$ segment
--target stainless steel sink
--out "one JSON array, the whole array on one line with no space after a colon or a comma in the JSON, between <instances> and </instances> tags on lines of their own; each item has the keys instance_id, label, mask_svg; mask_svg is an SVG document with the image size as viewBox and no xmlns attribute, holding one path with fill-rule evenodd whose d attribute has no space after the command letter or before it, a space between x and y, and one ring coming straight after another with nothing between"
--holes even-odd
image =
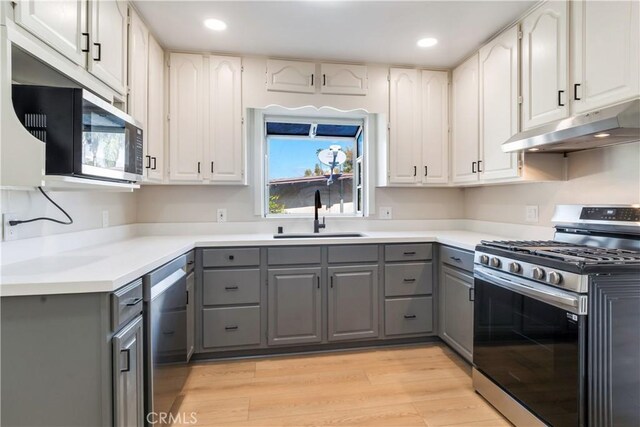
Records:
<instances>
[{"instance_id":1,"label":"stainless steel sink","mask_svg":"<svg viewBox=\"0 0 640 427\"><path fill-rule=\"evenodd\" d=\"M274 239L291 239L318 238L347 238L366 237L366 235L361 233L353 232L338 232L336 233L292 233L274 234Z\"/></svg>"}]
</instances>

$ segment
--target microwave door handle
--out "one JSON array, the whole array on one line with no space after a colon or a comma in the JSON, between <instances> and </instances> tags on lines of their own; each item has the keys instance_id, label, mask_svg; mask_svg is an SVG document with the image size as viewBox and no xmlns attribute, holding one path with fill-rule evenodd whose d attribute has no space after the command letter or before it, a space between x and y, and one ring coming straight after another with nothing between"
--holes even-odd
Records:
<instances>
[{"instance_id":1,"label":"microwave door handle","mask_svg":"<svg viewBox=\"0 0 640 427\"><path fill-rule=\"evenodd\" d=\"M542 289L540 286L545 285L529 285L517 283L512 281L487 272L481 267L475 267L474 276L480 279L503 288L532 298L542 302L547 303L556 307L568 310L576 314L586 314L586 305L581 304L581 300L584 296L575 297L564 293L551 290Z\"/></svg>"}]
</instances>

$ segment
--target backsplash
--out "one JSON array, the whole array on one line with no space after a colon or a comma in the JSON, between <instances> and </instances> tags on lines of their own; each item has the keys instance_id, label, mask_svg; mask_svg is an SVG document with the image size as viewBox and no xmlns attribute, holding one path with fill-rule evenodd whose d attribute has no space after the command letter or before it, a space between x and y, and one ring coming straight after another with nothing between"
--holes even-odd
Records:
<instances>
[{"instance_id":1,"label":"backsplash","mask_svg":"<svg viewBox=\"0 0 640 427\"><path fill-rule=\"evenodd\" d=\"M478 220L546 226L550 226L555 204L640 204L640 142L628 144L572 153L568 153L568 180L561 182L537 183L469 188L464 191L465 218ZM526 205L537 205L539 209L539 223L526 223L525 218L525 209Z\"/></svg>"},{"instance_id":2,"label":"backsplash","mask_svg":"<svg viewBox=\"0 0 640 427\"><path fill-rule=\"evenodd\" d=\"M68 212L74 222L70 225L64 225L53 223L49 221L41 221L15 226L18 234L18 239L23 239L48 235L103 228L103 211L108 211L108 217L109 226L113 226L136 223L136 193L88 192L47 192L48 195L64 209ZM29 219L44 216L62 220L66 220L63 214L40 194L36 189L32 191L3 190L0 192L1 198L1 213L12 213L17 215L19 219Z\"/></svg>"}]
</instances>

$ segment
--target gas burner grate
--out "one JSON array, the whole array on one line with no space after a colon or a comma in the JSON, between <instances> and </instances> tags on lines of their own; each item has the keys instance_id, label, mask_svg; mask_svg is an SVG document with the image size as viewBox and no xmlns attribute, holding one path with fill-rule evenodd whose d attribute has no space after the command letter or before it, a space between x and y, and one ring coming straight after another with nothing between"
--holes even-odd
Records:
<instances>
[{"instance_id":1,"label":"gas burner grate","mask_svg":"<svg viewBox=\"0 0 640 427\"><path fill-rule=\"evenodd\" d=\"M512 251L531 251L540 248L548 248L555 247L553 248L572 247L587 247L568 243L549 240L544 241L540 240L499 241L486 241L482 240L480 244L487 246L495 247Z\"/></svg>"}]
</instances>

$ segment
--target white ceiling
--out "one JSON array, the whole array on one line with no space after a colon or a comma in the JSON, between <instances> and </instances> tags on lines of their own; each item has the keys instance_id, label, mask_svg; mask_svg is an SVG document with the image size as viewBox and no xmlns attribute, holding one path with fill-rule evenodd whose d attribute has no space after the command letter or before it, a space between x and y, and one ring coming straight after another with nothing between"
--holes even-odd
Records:
<instances>
[{"instance_id":1,"label":"white ceiling","mask_svg":"<svg viewBox=\"0 0 640 427\"><path fill-rule=\"evenodd\" d=\"M139 0L134 4L163 46L170 49L266 56L425 66L449 68L457 64L498 31L513 21L536 2L523 0L509 1L233 1L173 1ZM228 29L220 33L204 28L203 21L208 18L221 19L228 24ZM436 37L440 42L433 48L418 48L415 41L424 37Z\"/></svg>"}]
</instances>

